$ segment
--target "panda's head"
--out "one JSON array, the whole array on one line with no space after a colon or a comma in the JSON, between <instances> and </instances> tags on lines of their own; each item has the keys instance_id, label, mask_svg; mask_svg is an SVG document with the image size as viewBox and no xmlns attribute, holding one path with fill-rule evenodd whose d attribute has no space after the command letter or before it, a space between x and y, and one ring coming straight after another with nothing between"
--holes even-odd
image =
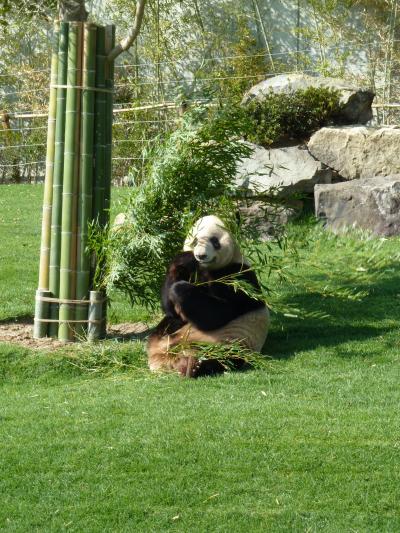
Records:
<instances>
[{"instance_id":1,"label":"panda's head","mask_svg":"<svg viewBox=\"0 0 400 533\"><path fill-rule=\"evenodd\" d=\"M192 251L196 259L202 267L213 270L222 268L232 263L243 263L243 258L236 242L222 221L216 216L211 215L200 218L194 225L187 236L184 245L184 251Z\"/></svg>"}]
</instances>

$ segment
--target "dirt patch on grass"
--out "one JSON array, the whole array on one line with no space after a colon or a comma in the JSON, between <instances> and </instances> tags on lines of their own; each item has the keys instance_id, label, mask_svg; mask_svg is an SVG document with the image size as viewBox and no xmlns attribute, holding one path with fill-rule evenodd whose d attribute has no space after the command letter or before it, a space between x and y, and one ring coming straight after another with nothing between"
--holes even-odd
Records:
<instances>
[{"instance_id":1,"label":"dirt patch on grass","mask_svg":"<svg viewBox=\"0 0 400 533\"><path fill-rule=\"evenodd\" d=\"M24 347L36 349L56 349L65 347L66 343L61 342L56 339L50 338L33 339L33 319L23 319L21 320L0 322L0 342L4 342L16 344ZM122 323L124 324L109 325L107 329L107 338L124 340L137 339L144 340L150 331L147 324L143 323Z\"/></svg>"},{"instance_id":2,"label":"dirt patch on grass","mask_svg":"<svg viewBox=\"0 0 400 533\"><path fill-rule=\"evenodd\" d=\"M148 323L141 322L136 323L124 323L118 324L108 325L107 330L107 338L113 339L124 340L145 340L153 328L149 327Z\"/></svg>"}]
</instances>

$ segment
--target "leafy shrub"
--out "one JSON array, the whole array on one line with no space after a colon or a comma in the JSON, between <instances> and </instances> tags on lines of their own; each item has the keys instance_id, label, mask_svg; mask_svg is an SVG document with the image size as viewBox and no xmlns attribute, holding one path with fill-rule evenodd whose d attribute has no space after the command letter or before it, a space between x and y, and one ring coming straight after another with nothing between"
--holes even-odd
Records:
<instances>
[{"instance_id":1,"label":"leafy shrub","mask_svg":"<svg viewBox=\"0 0 400 533\"><path fill-rule=\"evenodd\" d=\"M222 215L232 228L234 216L232 190L238 162L244 157L248 157L253 149L239 140L242 129L242 110L216 111L199 110L185 116L179 129L170 135L165 143L156 148L147 170L147 178L134 187L126 209L127 220L122 227L111 230L105 247L109 250L108 263L101 282L108 290L117 289L129 296L132 303L151 305L158 303L160 289L168 263L181 248L188 229L195 217L211 213Z\"/></svg>"},{"instance_id":2,"label":"leafy shrub","mask_svg":"<svg viewBox=\"0 0 400 533\"><path fill-rule=\"evenodd\" d=\"M304 90L300 90L287 94L278 94L272 93L266 96L263 101L252 100L244 108L253 122L252 131L247 131L247 139L257 144L268 146L284 138L297 139L304 139L331 120L337 115L341 107L338 91L327 88L317 88L311 87Z\"/></svg>"},{"instance_id":3,"label":"leafy shrub","mask_svg":"<svg viewBox=\"0 0 400 533\"><path fill-rule=\"evenodd\" d=\"M273 191L259 191L264 206L254 216L253 223L237 224L236 216L241 200L234 186L238 163L244 158L250 156L252 149L248 144L241 142L243 138L252 139L263 132L266 143L289 131L294 135L302 134L330 115L335 106L337 97L332 91L309 89L292 95L270 96L262 107L229 105L213 110L202 108L185 115L179 128L154 149L145 173L146 180L132 170L131 178L136 185L133 189L126 208L126 220L122 227L112 230L109 235L92 238L92 242L101 241L102 256L99 261L102 270L97 285L110 291L116 289L127 295L133 304L153 306L158 304L160 288L168 265L175 254L182 249L183 242L189 228L195 218L212 213L220 216L236 236L239 243L253 263L255 269L267 279L272 273L283 276L282 261L273 250L272 242L261 248L256 219L268 216L269 220L274 220L274 210L278 210L281 206ZM287 244L283 233L277 232L277 240L281 249ZM316 108L310 110L314 101ZM291 119L285 117L293 114ZM294 248L289 251L295 253Z\"/></svg>"}]
</instances>

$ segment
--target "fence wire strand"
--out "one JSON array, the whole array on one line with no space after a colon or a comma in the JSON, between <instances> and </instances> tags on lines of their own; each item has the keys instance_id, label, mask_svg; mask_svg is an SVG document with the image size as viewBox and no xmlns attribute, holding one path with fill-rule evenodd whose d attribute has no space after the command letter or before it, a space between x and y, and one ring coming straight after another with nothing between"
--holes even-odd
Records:
<instances>
[{"instance_id":1,"label":"fence wire strand","mask_svg":"<svg viewBox=\"0 0 400 533\"><path fill-rule=\"evenodd\" d=\"M179 78L163 79L160 74L161 66L170 74L172 64L184 65L189 60L173 61L165 60L152 62L144 61L116 65L115 99L119 100L114 105L114 118L115 138L113 145L114 174L120 181L128 172L131 164L138 161L145 162L147 158L145 147L150 148L161 134L170 131L181 119L182 102L189 106L201 104L213 105L213 97L203 97L210 87L221 87L223 83L247 81L254 84L257 79L267 79L277 75L286 75L295 72L313 75L318 74L317 68L295 66L294 59L309 58L308 54L318 54L318 45L311 46L308 40L298 37L298 43L307 42L307 47L269 53L265 50L252 54L225 55L199 58L202 64L226 69L227 73L196 75L195 71ZM50 68L28 69L25 73L22 66L19 72L11 74L0 74L0 110L0 160L0 182L4 182L12 169L21 170L22 175L29 178L25 169L33 168L32 172L38 179L42 179L45 166L45 155L47 125L36 126L34 121L48 119L45 105L48 92ZM254 59L270 57L282 60L282 68L269 73L267 60L265 73L234 74L232 61L250 61ZM396 100L386 101L379 98L382 93L392 94L391 88L397 88L399 79L396 73L387 83L382 79L377 78L374 85L379 96L374 106L377 110L384 108L395 110L400 107ZM367 45L356 39L345 43L336 43L323 48L349 53L366 53ZM37 73L43 74L43 86L34 88L18 87L26 77ZM131 68L141 69L139 76L130 72ZM224 101L224 97L217 96L214 103ZM398 65L400 60L394 58L391 65ZM33 101L34 106L28 110L26 105ZM148 93L147 98L139 97L144 93ZM120 138L131 134L133 138ZM144 138L137 138L143 133ZM399 38L392 42L400 42Z\"/></svg>"}]
</instances>

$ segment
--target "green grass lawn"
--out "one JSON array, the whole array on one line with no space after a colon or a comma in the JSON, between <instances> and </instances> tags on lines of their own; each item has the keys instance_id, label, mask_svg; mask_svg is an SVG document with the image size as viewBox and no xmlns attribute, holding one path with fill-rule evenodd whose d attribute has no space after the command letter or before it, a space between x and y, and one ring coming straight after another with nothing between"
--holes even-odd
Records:
<instances>
[{"instance_id":1,"label":"green grass lawn","mask_svg":"<svg viewBox=\"0 0 400 533\"><path fill-rule=\"evenodd\" d=\"M307 235L308 247L300 245L300 260L291 281L277 288L280 302L329 316L325 319L310 316L304 320L275 314L264 352L271 357L268 369L189 381L173 376L155 377L147 373L143 343L109 341L93 346L71 346L48 353L0 343L0 531L30 531L123 532L142 531L219 532L264 531L400 532L400 369L399 365L400 273L396 256L400 239L370 240L360 235L334 237L306 224L292 229L293 237L299 241ZM32 316L37 277L42 186L0 186L0 322ZM115 299L111 315L112 322L152 319L143 309L133 309L121 298ZM361 299L345 292L354 286L367 294ZM114 201L124 192L114 192Z\"/></svg>"}]
</instances>

